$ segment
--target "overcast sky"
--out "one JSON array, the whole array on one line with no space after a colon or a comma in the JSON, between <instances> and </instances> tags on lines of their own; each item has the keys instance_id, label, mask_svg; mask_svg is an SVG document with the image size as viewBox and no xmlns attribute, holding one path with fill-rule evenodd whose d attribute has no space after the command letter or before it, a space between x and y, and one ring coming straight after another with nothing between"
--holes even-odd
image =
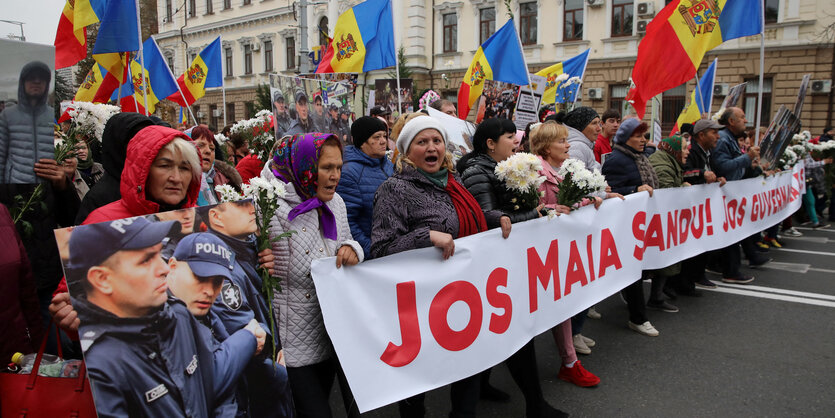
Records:
<instances>
[{"instance_id":1,"label":"overcast sky","mask_svg":"<svg viewBox=\"0 0 835 418\"><path fill-rule=\"evenodd\" d=\"M27 42L53 45L59 19L66 1L62 0L4 0L0 19L24 22L23 29ZM7 38L9 34L20 37L20 29L19 25L0 22L0 37Z\"/></svg>"}]
</instances>

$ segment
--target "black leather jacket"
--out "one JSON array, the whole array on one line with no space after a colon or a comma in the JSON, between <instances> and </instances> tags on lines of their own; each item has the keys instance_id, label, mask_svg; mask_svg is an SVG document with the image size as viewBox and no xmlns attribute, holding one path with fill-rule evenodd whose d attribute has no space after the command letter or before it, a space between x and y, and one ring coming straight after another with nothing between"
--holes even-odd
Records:
<instances>
[{"instance_id":1,"label":"black leather jacket","mask_svg":"<svg viewBox=\"0 0 835 418\"><path fill-rule=\"evenodd\" d=\"M469 190L484 211L489 229L499 226L498 220L502 216L508 216L512 223L521 222L536 218L540 215L535 209L516 211L512 210L514 205L511 201L515 196L494 173L497 162L485 154L477 154L463 162L461 178L464 186Z\"/></svg>"}]
</instances>

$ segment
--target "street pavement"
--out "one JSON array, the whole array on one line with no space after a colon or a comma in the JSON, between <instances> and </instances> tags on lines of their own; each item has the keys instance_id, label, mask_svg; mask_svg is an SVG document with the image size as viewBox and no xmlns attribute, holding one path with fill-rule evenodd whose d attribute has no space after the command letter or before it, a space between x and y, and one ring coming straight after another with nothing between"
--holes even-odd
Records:
<instances>
[{"instance_id":1,"label":"street pavement","mask_svg":"<svg viewBox=\"0 0 835 418\"><path fill-rule=\"evenodd\" d=\"M649 319L661 334L657 338L642 336L628 329L626 306L617 294L596 305L603 319L586 321L583 334L597 341L591 355L580 356L581 363L603 380L596 388L580 388L556 378L561 362L550 332L535 338L540 378L546 399L553 405L577 417L835 417L835 228L814 230L798 227L805 236L796 238L784 237L784 248L769 250L772 263L752 270L743 259L743 273L754 275L757 280L747 285L723 284L720 276L709 273L707 277L718 285L717 290L700 290L702 297L679 297L671 302L681 309L677 314L648 310ZM524 417L524 399L503 364L493 368L491 384L511 394L509 403L479 402L478 411L480 417ZM449 414L449 387L428 392L426 400L427 416L440 417ZM397 417L396 403L364 414L369 417ZM336 417L345 415L336 388L330 400Z\"/></svg>"}]
</instances>

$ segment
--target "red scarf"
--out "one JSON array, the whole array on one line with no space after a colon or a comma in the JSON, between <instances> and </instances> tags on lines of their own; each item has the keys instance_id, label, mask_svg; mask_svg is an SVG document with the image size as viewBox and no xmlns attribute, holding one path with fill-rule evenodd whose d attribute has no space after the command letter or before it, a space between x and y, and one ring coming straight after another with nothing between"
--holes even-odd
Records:
<instances>
[{"instance_id":1,"label":"red scarf","mask_svg":"<svg viewBox=\"0 0 835 418\"><path fill-rule=\"evenodd\" d=\"M448 182L445 189L451 197L454 206L459 220L459 229L457 238L460 238L488 230L483 211L469 191L456 181L451 172L448 178Z\"/></svg>"}]
</instances>

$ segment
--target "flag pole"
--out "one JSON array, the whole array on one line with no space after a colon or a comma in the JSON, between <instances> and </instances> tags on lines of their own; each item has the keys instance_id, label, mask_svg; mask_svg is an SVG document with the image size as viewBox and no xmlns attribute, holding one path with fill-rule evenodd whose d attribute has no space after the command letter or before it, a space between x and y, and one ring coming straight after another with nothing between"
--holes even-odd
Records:
<instances>
[{"instance_id":1,"label":"flag pole","mask_svg":"<svg viewBox=\"0 0 835 418\"><path fill-rule=\"evenodd\" d=\"M530 74L524 53L524 50L519 33L516 29L515 22L513 18L511 18L512 24L516 38L522 57L523 63L525 67L526 71L526 76L528 81L528 85L530 88L530 92L533 103L536 103L536 99L533 90L532 82L530 78Z\"/></svg>"},{"instance_id":2,"label":"flag pole","mask_svg":"<svg viewBox=\"0 0 835 418\"><path fill-rule=\"evenodd\" d=\"M396 78L397 95L398 103L398 118L403 112L401 95L400 76L399 49L398 51L396 47L395 54ZM391 11L392 25L393 31L395 27L394 17L394 13L392 9ZM393 5L391 1L389 1L389 8L393 9ZM395 30L394 33L398 33Z\"/></svg>"},{"instance_id":3,"label":"flag pole","mask_svg":"<svg viewBox=\"0 0 835 418\"><path fill-rule=\"evenodd\" d=\"M125 82L124 78L125 78L126 69L122 69L121 73L122 79L122 80L119 84L117 95L116 103L120 105L121 98L121 94L122 86ZM120 55L120 60L124 60L121 62L127 62L129 68L130 59L129 56L129 52L125 52L124 56L128 58L125 61L122 54L124 53L119 53ZM96 65L95 62L94 65Z\"/></svg>"},{"instance_id":4,"label":"flag pole","mask_svg":"<svg viewBox=\"0 0 835 418\"><path fill-rule=\"evenodd\" d=\"M705 108L704 104L704 100L701 87L698 72L697 70L695 75L696 87L696 94L694 97L697 101L696 103L697 107L700 111L700 119L704 117L704 113L700 110ZM701 106L698 105L701 104Z\"/></svg>"},{"instance_id":5,"label":"flag pole","mask_svg":"<svg viewBox=\"0 0 835 418\"><path fill-rule=\"evenodd\" d=\"M582 84L586 69L587 69L588 60L588 56L587 54L582 71L582 77L580 81L580 85L579 89L582 89ZM572 109L576 104L577 98L580 94L575 93L574 99L572 105ZM556 107L556 102L555 105Z\"/></svg>"},{"instance_id":6,"label":"flag pole","mask_svg":"<svg viewBox=\"0 0 835 418\"><path fill-rule=\"evenodd\" d=\"M227 108L226 104L225 85L225 80L221 77L222 98L223 110L223 115L224 127L227 126ZM222 76L227 73L225 73L226 69L224 68L225 64L225 60L222 60L221 66ZM220 35L219 37L222 45L222 38Z\"/></svg>"},{"instance_id":7,"label":"flag pole","mask_svg":"<svg viewBox=\"0 0 835 418\"><path fill-rule=\"evenodd\" d=\"M142 77L143 92L145 109L145 115L148 116L147 84L145 74L145 69L144 56L141 27L140 10L139 4L138 0L134 0L136 10L137 20L137 29L139 42L139 49L140 63L142 71L141 77Z\"/></svg>"},{"instance_id":8,"label":"flag pole","mask_svg":"<svg viewBox=\"0 0 835 418\"><path fill-rule=\"evenodd\" d=\"M759 147L760 137L761 116L762 104L762 100L764 76L764 22L765 0L761 0L761 33L760 52L758 92L757 99L756 121L755 132L755 139L754 144Z\"/></svg>"}]
</instances>

